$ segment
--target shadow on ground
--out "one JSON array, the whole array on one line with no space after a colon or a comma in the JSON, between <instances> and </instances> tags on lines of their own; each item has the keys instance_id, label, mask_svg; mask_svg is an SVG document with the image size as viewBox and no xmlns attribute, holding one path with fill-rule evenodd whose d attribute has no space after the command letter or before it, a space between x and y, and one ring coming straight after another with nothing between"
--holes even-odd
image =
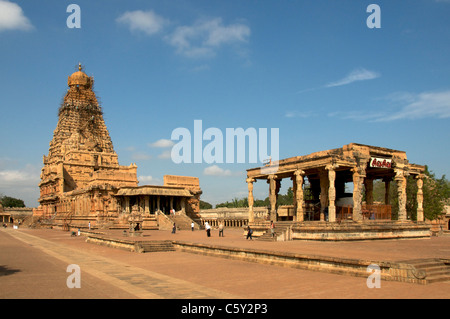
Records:
<instances>
[{"instance_id":1,"label":"shadow on ground","mask_svg":"<svg viewBox=\"0 0 450 319\"><path fill-rule=\"evenodd\" d=\"M22 271L18 269L13 269L6 267L8 266L0 265L0 277L2 276L6 276L11 275L15 273Z\"/></svg>"}]
</instances>

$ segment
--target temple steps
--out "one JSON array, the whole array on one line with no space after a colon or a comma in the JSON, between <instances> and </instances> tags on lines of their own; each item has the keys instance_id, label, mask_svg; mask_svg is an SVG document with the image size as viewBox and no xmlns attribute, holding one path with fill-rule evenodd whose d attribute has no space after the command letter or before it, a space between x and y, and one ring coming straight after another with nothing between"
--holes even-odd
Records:
<instances>
[{"instance_id":1,"label":"temple steps","mask_svg":"<svg viewBox=\"0 0 450 319\"><path fill-rule=\"evenodd\" d=\"M145 253L152 252L162 252L175 251L175 249L171 241L150 241L148 242L140 242L137 244L139 247L139 252Z\"/></svg>"},{"instance_id":2,"label":"temple steps","mask_svg":"<svg viewBox=\"0 0 450 319\"><path fill-rule=\"evenodd\" d=\"M284 237L285 233L291 228L294 223L295 222L289 221L277 221L275 224L275 236L272 237L272 234L270 228L267 231L257 238L257 240L264 241L277 241L279 237L283 236Z\"/></svg>"},{"instance_id":3,"label":"temple steps","mask_svg":"<svg viewBox=\"0 0 450 319\"><path fill-rule=\"evenodd\" d=\"M176 215L166 215L171 221L175 223L177 230L191 230L191 224L193 221L189 216L183 214L180 214ZM197 229L200 229L200 226L196 223L194 222L195 226L193 226Z\"/></svg>"},{"instance_id":4,"label":"temple steps","mask_svg":"<svg viewBox=\"0 0 450 319\"><path fill-rule=\"evenodd\" d=\"M403 262L413 265L417 270L422 271L426 274L424 280L427 283L441 282L445 282L450 281L450 265L441 259L433 258L428 259L424 259L408 260Z\"/></svg>"}]
</instances>

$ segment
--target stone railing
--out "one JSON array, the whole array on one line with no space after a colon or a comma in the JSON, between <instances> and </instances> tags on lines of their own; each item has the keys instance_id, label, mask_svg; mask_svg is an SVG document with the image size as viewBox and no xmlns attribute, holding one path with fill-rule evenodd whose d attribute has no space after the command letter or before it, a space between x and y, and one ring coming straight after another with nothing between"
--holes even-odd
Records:
<instances>
[{"instance_id":1,"label":"stone railing","mask_svg":"<svg viewBox=\"0 0 450 319\"><path fill-rule=\"evenodd\" d=\"M248 211L248 207L238 208L228 208L220 207L222 208L208 209L200 210L200 221L203 225L207 222L212 226L218 226L221 221L225 227L243 227L248 225L248 218L249 214ZM255 207L253 208L255 219L260 220L266 220L268 215L268 211L267 207Z\"/></svg>"}]
</instances>

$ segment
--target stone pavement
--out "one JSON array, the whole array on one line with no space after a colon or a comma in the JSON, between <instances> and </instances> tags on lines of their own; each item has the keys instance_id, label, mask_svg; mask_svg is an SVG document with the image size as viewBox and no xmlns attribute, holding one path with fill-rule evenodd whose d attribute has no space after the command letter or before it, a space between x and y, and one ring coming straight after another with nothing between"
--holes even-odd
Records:
<instances>
[{"instance_id":1,"label":"stone pavement","mask_svg":"<svg viewBox=\"0 0 450 319\"><path fill-rule=\"evenodd\" d=\"M56 230L23 229L1 229L0 234L2 246L0 253L0 267L11 270L8 274L0 277L1 289L0 298L38 298L33 290L16 291L20 281L30 279L21 273L20 265L24 266L27 257L32 264L37 255L46 256L45 260L61 268L59 282L63 294L42 298L109 298L222 299L257 299L342 298L349 299L372 298L450 298L450 283L437 283L426 285L382 281L381 288L368 289L364 278L302 270L180 252L161 252L140 254L112 248L86 243L83 237L71 237L70 233ZM165 231L144 231L144 237L135 240L158 240L169 239L238 247L292 252L308 254L388 261L433 257L450 258L450 237L434 237L429 239L356 242L306 242L302 241L280 242L246 241L241 230L225 229L225 237L218 237L217 231L213 231L213 237L207 238L204 231L179 231L175 234ZM68 290L78 290L64 287L67 276L66 267L70 264L79 264L82 274L82 287L77 293L67 294ZM39 281L39 277L48 276L45 265L30 270L33 281ZM24 252L22 265L11 254ZM121 232L115 231L108 234L121 237ZM10 248L13 242L16 246L17 252ZM51 279L47 285L56 284ZM5 293L4 287L8 287L9 293Z\"/></svg>"}]
</instances>

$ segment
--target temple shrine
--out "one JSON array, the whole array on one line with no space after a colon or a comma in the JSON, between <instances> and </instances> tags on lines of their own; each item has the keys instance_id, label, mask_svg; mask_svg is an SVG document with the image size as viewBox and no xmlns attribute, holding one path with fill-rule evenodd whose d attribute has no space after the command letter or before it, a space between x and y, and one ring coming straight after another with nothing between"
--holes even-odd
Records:
<instances>
[{"instance_id":1,"label":"temple shrine","mask_svg":"<svg viewBox=\"0 0 450 319\"><path fill-rule=\"evenodd\" d=\"M268 221L255 218L253 206L253 183L260 180L268 183L270 205L268 215L269 220L280 224L289 222L290 233L286 236L292 239L317 239L328 240L426 237L430 236L429 228L424 222L422 189L425 167L409 163L405 152L381 147L351 143L340 148L313 153L309 155L292 157L269 163L265 166L247 170L247 175L249 206L249 223L262 232L268 225ZM406 184L408 175L414 177L417 183L417 221L412 221L408 218L406 208ZM294 200L291 209L282 209L277 206L277 197L283 179L288 179L292 184ZM398 218L393 221L392 210L388 196L391 183L395 180L398 192ZM385 183L385 198L383 203L375 203L373 199L373 182L378 179ZM305 200L304 187L306 178L309 184L308 193L309 199ZM353 189L350 194L345 187ZM363 203L363 194L366 195Z\"/></svg>"},{"instance_id":2,"label":"temple shrine","mask_svg":"<svg viewBox=\"0 0 450 319\"><path fill-rule=\"evenodd\" d=\"M58 122L50 144L48 155L43 157L43 166L41 173L39 207L32 213L49 221L54 226L65 228L127 228L130 214L139 214L142 221L141 229L158 229L161 223L157 215L168 215L172 212L195 217L198 213L201 191L198 178L185 176L165 175L163 186L150 185L138 186L137 165L133 163L128 166L119 165L118 156L113 147L111 139L103 118L103 113L93 89L94 79L83 71L80 63L77 71L68 77L68 88L58 112Z\"/></svg>"}]
</instances>

